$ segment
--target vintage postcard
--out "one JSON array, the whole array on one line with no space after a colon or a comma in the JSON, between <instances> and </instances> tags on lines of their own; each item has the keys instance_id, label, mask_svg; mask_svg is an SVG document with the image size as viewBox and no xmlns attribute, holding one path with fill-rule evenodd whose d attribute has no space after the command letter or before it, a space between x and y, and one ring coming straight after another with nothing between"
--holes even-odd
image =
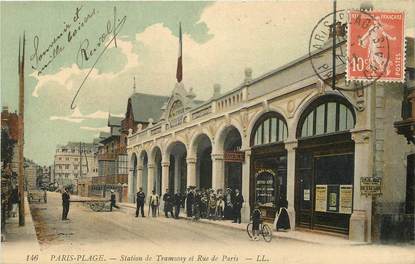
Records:
<instances>
[{"instance_id":1,"label":"vintage postcard","mask_svg":"<svg viewBox=\"0 0 415 264\"><path fill-rule=\"evenodd\" d=\"M415 0L382 1L344 0L278 1L0 1L1 163L1 263L104 264L327 264L339 263L368 264L415 264Z\"/></svg>"}]
</instances>

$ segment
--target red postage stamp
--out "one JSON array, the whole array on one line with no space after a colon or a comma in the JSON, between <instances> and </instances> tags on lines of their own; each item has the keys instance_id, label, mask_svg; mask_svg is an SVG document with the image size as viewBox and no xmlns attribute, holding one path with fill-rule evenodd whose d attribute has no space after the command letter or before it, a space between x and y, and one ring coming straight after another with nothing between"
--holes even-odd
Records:
<instances>
[{"instance_id":1,"label":"red postage stamp","mask_svg":"<svg viewBox=\"0 0 415 264\"><path fill-rule=\"evenodd\" d=\"M367 12L357 11L349 11L348 18L348 28L347 49L348 53L347 76L347 80L368 81L391 81L404 82L405 61L404 12L391 12L377 11Z\"/></svg>"}]
</instances>

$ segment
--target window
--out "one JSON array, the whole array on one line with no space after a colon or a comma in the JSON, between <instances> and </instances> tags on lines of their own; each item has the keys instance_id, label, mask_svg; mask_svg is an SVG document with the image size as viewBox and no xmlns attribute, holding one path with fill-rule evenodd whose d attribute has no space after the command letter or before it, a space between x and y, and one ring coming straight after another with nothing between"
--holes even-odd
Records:
<instances>
[{"instance_id":1,"label":"window","mask_svg":"<svg viewBox=\"0 0 415 264\"><path fill-rule=\"evenodd\" d=\"M253 145L261 145L279 142L284 141L288 136L288 131L286 123L274 113L268 113L262 118L258 122L255 126L255 133L253 139Z\"/></svg>"},{"instance_id":2,"label":"window","mask_svg":"<svg viewBox=\"0 0 415 264\"><path fill-rule=\"evenodd\" d=\"M308 137L339 132L347 131L353 128L355 124L354 116L352 110L347 106L340 102L331 101L325 102L319 104L313 108L307 114L302 123L300 137Z\"/></svg>"},{"instance_id":3,"label":"window","mask_svg":"<svg viewBox=\"0 0 415 264\"><path fill-rule=\"evenodd\" d=\"M118 158L118 174L128 174L128 156L126 155L119 155Z\"/></svg>"},{"instance_id":4,"label":"window","mask_svg":"<svg viewBox=\"0 0 415 264\"><path fill-rule=\"evenodd\" d=\"M69 164L66 164L65 167L65 169L69 169Z\"/></svg>"}]
</instances>

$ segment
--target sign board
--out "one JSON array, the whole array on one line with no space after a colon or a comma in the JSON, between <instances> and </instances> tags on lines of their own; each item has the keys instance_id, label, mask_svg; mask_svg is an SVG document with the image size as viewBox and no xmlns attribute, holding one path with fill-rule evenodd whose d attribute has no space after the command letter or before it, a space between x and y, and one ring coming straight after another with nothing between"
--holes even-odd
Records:
<instances>
[{"instance_id":1,"label":"sign board","mask_svg":"<svg viewBox=\"0 0 415 264\"><path fill-rule=\"evenodd\" d=\"M326 212L327 204L327 185L316 185L315 190L315 211L322 212Z\"/></svg>"},{"instance_id":2,"label":"sign board","mask_svg":"<svg viewBox=\"0 0 415 264\"><path fill-rule=\"evenodd\" d=\"M351 185L340 185L340 194L339 209L339 213L347 214L351 214L352 212L353 191L353 186Z\"/></svg>"},{"instance_id":3,"label":"sign board","mask_svg":"<svg viewBox=\"0 0 415 264\"><path fill-rule=\"evenodd\" d=\"M381 188L382 182L380 177L361 177L360 182L360 189L361 195L370 196L382 195Z\"/></svg>"},{"instance_id":4,"label":"sign board","mask_svg":"<svg viewBox=\"0 0 415 264\"><path fill-rule=\"evenodd\" d=\"M245 161L245 152L241 151L226 151L224 154L224 161L227 162L239 162L241 163Z\"/></svg>"},{"instance_id":5,"label":"sign board","mask_svg":"<svg viewBox=\"0 0 415 264\"><path fill-rule=\"evenodd\" d=\"M303 192L303 200L306 201L310 201L310 189L304 189Z\"/></svg>"},{"instance_id":6,"label":"sign board","mask_svg":"<svg viewBox=\"0 0 415 264\"><path fill-rule=\"evenodd\" d=\"M256 176L255 188L256 192L256 201L259 205L266 206L272 206L275 200L275 177L276 175L274 171L270 169L261 169L257 171Z\"/></svg>"}]
</instances>

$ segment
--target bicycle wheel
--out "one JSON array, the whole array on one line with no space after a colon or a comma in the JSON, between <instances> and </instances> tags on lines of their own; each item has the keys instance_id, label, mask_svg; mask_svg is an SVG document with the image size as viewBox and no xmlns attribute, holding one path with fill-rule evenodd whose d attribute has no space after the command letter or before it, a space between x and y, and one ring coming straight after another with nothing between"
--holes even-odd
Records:
<instances>
[{"instance_id":1,"label":"bicycle wheel","mask_svg":"<svg viewBox=\"0 0 415 264\"><path fill-rule=\"evenodd\" d=\"M247 232L250 239L251 238L252 240L253 236L252 229L252 225L253 225L251 221L247 226L246 229Z\"/></svg>"},{"instance_id":2,"label":"bicycle wheel","mask_svg":"<svg viewBox=\"0 0 415 264\"><path fill-rule=\"evenodd\" d=\"M266 242L270 242L272 239L272 231L270 227L266 224L263 224L261 232L263 237Z\"/></svg>"}]
</instances>

